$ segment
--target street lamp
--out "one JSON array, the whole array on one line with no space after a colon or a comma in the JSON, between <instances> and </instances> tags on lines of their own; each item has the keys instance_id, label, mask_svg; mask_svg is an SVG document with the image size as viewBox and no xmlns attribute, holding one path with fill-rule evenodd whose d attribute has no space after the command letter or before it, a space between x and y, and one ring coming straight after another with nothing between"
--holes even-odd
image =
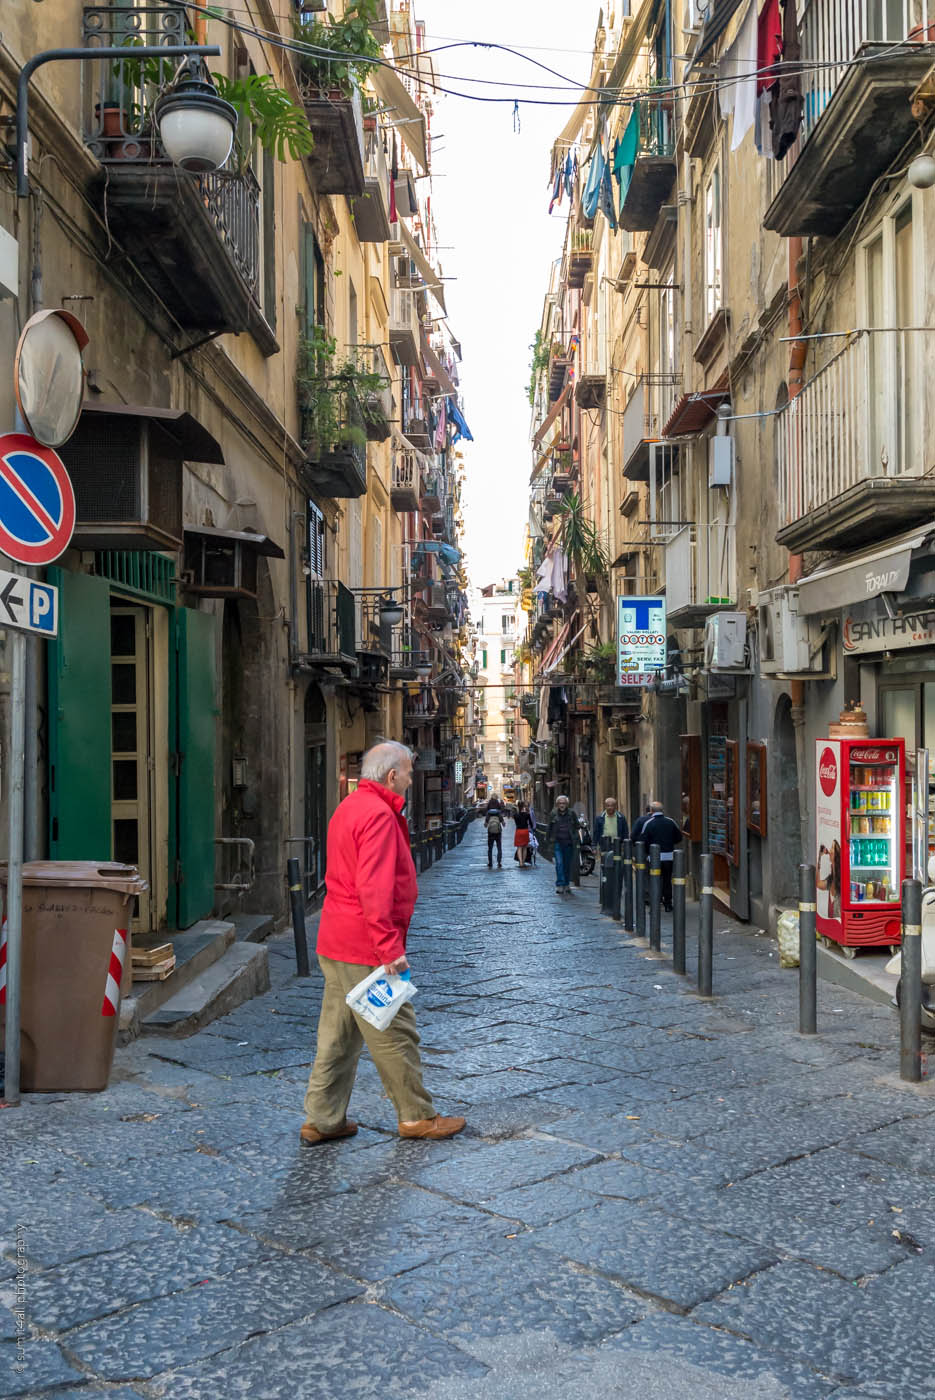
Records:
<instances>
[{"instance_id":1,"label":"street lamp","mask_svg":"<svg viewBox=\"0 0 935 1400\"><path fill-rule=\"evenodd\" d=\"M391 594L387 593L379 601L379 615L381 624L393 627L402 622L404 617L404 608Z\"/></svg>"},{"instance_id":2,"label":"street lamp","mask_svg":"<svg viewBox=\"0 0 935 1400\"><path fill-rule=\"evenodd\" d=\"M206 75L199 80L189 77L171 91L181 99L167 108L173 118L168 138L185 158L179 162L185 169L210 170L225 162L230 152L236 120L236 109L221 100ZM125 45L94 48L66 48L43 51L29 58L20 71L17 82L16 141L17 197L28 197L28 111L29 83L35 70L48 62L102 60L124 61L129 57L135 60L154 58L219 56L221 51L217 45L144 46L132 47ZM228 130L226 149L219 137L222 123ZM166 149L172 159L176 158L166 141ZM190 132L183 150L183 135ZM182 91L188 87L187 98Z\"/></svg>"},{"instance_id":3,"label":"street lamp","mask_svg":"<svg viewBox=\"0 0 935 1400\"><path fill-rule=\"evenodd\" d=\"M200 60L182 77L182 69L175 83L162 94L155 104L155 116L162 145L170 159L181 168L196 173L210 172L224 165L230 154L237 122L237 111L231 104L220 97Z\"/></svg>"}]
</instances>

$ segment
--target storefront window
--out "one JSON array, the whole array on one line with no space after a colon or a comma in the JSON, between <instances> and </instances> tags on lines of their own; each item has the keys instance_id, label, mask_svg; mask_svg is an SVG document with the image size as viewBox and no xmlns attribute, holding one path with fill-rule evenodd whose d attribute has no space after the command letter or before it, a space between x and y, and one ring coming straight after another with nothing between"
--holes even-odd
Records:
<instances>
[{"instance_id":1,"label":"storefront window","mask_svg":"<svg viewBox=\"0 0 935 1400\"><path fill-rule=\"evenodd\" d=\"M916 747L916 706L917 686L901 689L887 689L882 692L882 736L888 738L904 738L908 751ZM924 686L926 691L935 689L931 686Z\"/></svg>"}]
</instances>

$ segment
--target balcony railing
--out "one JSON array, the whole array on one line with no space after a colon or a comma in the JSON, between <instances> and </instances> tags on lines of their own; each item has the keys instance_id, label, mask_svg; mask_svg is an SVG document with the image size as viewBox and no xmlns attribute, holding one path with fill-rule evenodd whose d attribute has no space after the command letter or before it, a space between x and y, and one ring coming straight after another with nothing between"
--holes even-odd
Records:
<instances>
[{"instance_id":1,"label":"balcony railing","mask_svg":"<svg viewBox=\"0 0 935 1400\"><path fill-rule=\"evenodd\" d=\"M665 544L666 600L668 618L677 626L697 625L713 612L733 606L736 595L735 580L733 531L725 521L716 520L711 522L685 526Z\"/></svg>"},{"instance_id":2,"label":"balcony railing","mask_svg":"<svg viewBox=\"0 0 935 1400\"><path fill-rule=\"evenodd\" d=\"M389 240L391 231L388 204L389 175L383 146L385 133L376 125L365 133L364 193L353 201L354 225L360 241L381 243ZM375 117L364 120L375 122Z\"/></svg>"},{"instance_id":3,"label":"balcony railing","mask_svg":"<svg viewBox=\"0 0 935 1400\"><path fill-rule=\"evenodd\" d=\"M843 105L829 125L828 150L815 156L814 168L788 191L789 198L768 211L766 226L782 232L837 232L879 171L885 169L914 126L908 104L911 92L931 65L935 25L935 0L811 0L802 7L799 22L801 52L800 79L804 99L802 123L797 138L782 161L766 160L767 201L770 206L808 145L820 121L842 88ZM866 158L855 164L854 150L861 150Z\"/></svg>"},{"instance_id":4,"label":"balcony railing","mask_svg":"<svg viewBox=\"0 0 935 1400\"><path fill-rule=\"evenodd\" d=\"M307 587L307 661L312 663L337 664L346 668L356 666L356 607L353 593L338 580L308 579Z\"/></svg>"},{"instance_id":5,"label":"balcony railing","mask_svg":"<svg viewBox=\"0 0 935 1400\"><path fill-rule=\"evenodd\" d=\"M632 232L652 230L663 203L671 188L675 173L674 144L674 114L666 100L661 98L657 100L643 100L638 105L638 144L636 162L630 169L629 181L621 184L620 227Z\"/></svg>"},{"instance_id":6,"label":"balcony railing","mask_svg":"<svg viewBox=\"0 0 935 1400\"><path fill-rule=\"evenodd\" d=\"M390 342L399 363L412 367L418 367L420 363L420 341L419 322L416 307L416 293L398 285L390 289L390 311L389 334Z\"/></svg>"},{"instance_id":7,"label":"balcony railing","mask_svg":"<svg viewBox=\"0 0 935 1400\"><path fill-rule=\"evenodd\" d=\"M156 58L143 63L131 55L140 44L164 47L168 55L187 38L186 9L173 5L111 6L86 7L82 13L82 42L90 59L83 66L85 140L106 170L106 177L94 184L110 228L132 252L133 262L184 328L251 332L266 355L279 348L262 312L260 186L252 170L227 169L201 175L183 173L166 157L151 115L158 89L173 79L179 64ZM127 60L93 62L95 48L127 45Z\"/></svg>"},{"instance_id":8,"label":"balcony railing","mask_svg":"<svg viewBox=\"0 0 935 1400\"><path fill-rule=\"evenodd\" d=\"M397 449L393 455L392 471L391 500L394 510L402 512L414 511L419 508L419 495L421 483L421 456L413 449Z\"/></svg>"},{"instance_id":9,"label":"balcony railing","mask_svg":"<svg viewBox=\"0 0 935 1400\"><path fill-rule=\"evenodd\" d=\"M661 440L663 427L669 418L677 400L682 378L678 373L642 374L636 385L623 414L623 451L624 473L630 479L648 480L649 444Z\"/></svg>"},{"instance_id":10,"label":"balcony railing","mask_svg":"<svg viewBox=\"0 0 935 1400\"><path fill-rule=\"evenodd\" d=\"M851 334L777 418L779 541L794 549L841 546L877 537L897 524L909 525L932 514L935 486L926 475L932 424L925 387L924 360L927 338L923 330L863 330Z\"/></svg>"}]
</instances>

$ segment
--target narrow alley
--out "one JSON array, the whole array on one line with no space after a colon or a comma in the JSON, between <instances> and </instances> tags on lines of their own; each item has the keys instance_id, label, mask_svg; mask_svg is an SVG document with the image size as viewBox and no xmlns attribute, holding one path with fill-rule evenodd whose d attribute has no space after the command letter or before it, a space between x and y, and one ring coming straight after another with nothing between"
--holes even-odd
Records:
<instances>
[{"instance_id":1,"label":"narrow alley","mask_svg":"<svg viewBox=\"0 0 935 1400\"><path fill-rule=\"evenodd\" d=\"M427 1079L441 1111L465 1113L468 1131L445 1143L399 1141L393 1112L365 1056L350 1108L362 1126L355 1139L309 1148L297 1136L322 980L296 980L289 935L269 941L273 988L188 1040L146 1037L118 1052L111 1088L102 1095L27 1096L21 1109L0 1114L4 1238L0 1295L5 1305L0 1390L5 1396L108 1397L431 1397L446 1400L509 1400L521 1396L657 1398L690 1394L694 1400L879 1400L932 1393L935 1106L931 1086L900 1083L895 1013L821 983L818 1039L796 1034L797 975L780 971L772 939L717 919L713 1002L705 1003L684 983L598 913L594 878L565 898L554 894L552 865L487 871L482 829L472 824L463 844L424 874L410 942ZM26 1309L27 1341L18 1359L12 1309ZM17 1253L29 1263L16 1296Z\"/></svg>"}]
</instances>

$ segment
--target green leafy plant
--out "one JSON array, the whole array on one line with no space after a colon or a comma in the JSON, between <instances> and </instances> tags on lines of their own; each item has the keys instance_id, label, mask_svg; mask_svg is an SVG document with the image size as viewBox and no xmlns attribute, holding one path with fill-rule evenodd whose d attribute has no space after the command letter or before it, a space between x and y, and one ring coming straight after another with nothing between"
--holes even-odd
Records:
<instances>
[{"instance_id":1,"label":"green leafy plant","mask_svg":"<svg viewBox=\"0 0 935 1400\"><path fill-rule=\"evenodd\" d=\"M544 338L541 330L536 330L534 341L529 347L532 352L532 357L530 363L530 378L526 388L527 397L531 407L534 403L537 384L541 372L548 366L550 353L549 348L544 342Z\"/></svg>"},{"instance_id":2,"label":"green leafy plant","mask_svg":"<svg viewBox=\"0 0 935 1400\"><path fill-rule=\"evenodd\" d=\"M351 0L339 19L326 12L323 17L296 21L295 35L307 48L301 53L299 61L301 76L324 92L337 88L348 97L355 86L360 87L381 58L381 47L373 32L377 17L376 0Z\"/></svg>"},{"instance_id":3,"label":"green leafy plant","mask_svg":"<svg viewBox=\"0 0 935 1400\"><path fill-rule=\"evenodd\" d=\"M239 133L237 143L239 169L246 170L254 138L265 149L273 152L280 161L301 159L312 151L314 140L304 111L285 90L278 86L270 74L250 74L234 79L218 72L212 75L220 96L237 110L239 121Z\"/></svg>"},{"instance_id":4,"label":"green leafy plant","mask_svg":"<svg viewBox=\"0 0 935 1400\"><path fill-rule=\"evenodd\" d=\"M593 522L587 517L580 494L573 493L563 498L555 513L559 518L559 538L564 552L573 565L577 578L604 577L609 573L610 557L605 540Z\"/></svg>"},{"instance_id":5,"label":"green leafy plant","mask_svg":"<svg viewBox=\"0 0 935 1400\"><path fill-rule=\"evenodd\" d=\"M616 678L616 667L617 657L616 646L612 643L603 643L599 642L587 648L583 655L583 666L586 672L590 673L596 681L611 682Z\"/></svg>"},{"instance_id":6,"label":"green leafy plant","mask_svg":"<svg viewBox=\"0 0 935 1400\"><path fill-rule=\"evenodd\" d=\"M337 359L337 341L322 327L316 326L300 343L297 374L297 387L304 445L326 453L342 446L364 446L367 440L364 425L373 409L371 401L386 386L384 377L362 365L357 351L351 350L341 361Z\"/></svg>"}]
</instances>

